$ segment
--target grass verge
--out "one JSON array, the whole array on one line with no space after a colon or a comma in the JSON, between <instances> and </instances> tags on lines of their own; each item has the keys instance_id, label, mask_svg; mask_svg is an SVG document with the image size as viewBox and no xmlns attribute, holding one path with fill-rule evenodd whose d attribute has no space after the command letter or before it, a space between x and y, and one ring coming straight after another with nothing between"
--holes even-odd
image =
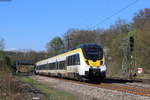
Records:
<instances>
[{"instance_id":1,"label":"grass verge","mask_svg":"<svg viewBox=\"0 0 150 100\"><path fill-rule=\"evenodd\" d=\"M51 88L46 85L41 83L36 80L33 79L29 77L23 76L16 76L16 79L21 81L27 83L31 84L34 88L40 91L45 94L46 94L46 95L49 99L50 100L76 100L76 97L71 94L64 91L59 90Z\"/></svg>"}]
</instances>

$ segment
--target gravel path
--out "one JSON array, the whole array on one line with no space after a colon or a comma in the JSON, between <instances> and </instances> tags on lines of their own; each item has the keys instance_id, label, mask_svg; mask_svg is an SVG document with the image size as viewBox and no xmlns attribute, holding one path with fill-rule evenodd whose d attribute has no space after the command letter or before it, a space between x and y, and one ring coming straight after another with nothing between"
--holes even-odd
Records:
<instances>
[{"instance_id":1,"label":"gravel path","mask_svg":"<svg viewBox=\"0 0 150 100\"><path fill-rule=\"evenodd\" d=\"M66 81L53 78L41 76L32 76L32 78L36 79L38 81L48 85L49 86L53 88L59 89L62 90L69 92L73 94L79 98L79 100L150 100L150 97L141 96L128 93L125 93L117 91L106 89L94 87L86 85L70 82Z\"/></svg>"}]
</instances>

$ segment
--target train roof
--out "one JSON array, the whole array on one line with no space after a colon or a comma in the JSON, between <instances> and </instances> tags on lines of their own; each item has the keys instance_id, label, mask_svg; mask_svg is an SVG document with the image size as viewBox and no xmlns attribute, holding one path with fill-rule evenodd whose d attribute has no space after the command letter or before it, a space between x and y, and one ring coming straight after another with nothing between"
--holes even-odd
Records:
<instances>
[{"instance_id":1,"label":"train roof","mask_svg":"<svg viewBox=\"0 0 150 100\"><path fill-rule=\"evenodd\" d=\"M72 50L79 49L77 48L81 48L84 49L82 48L93 47L98 47L103 48L101 46L96 44L97 43L83 43L85 44L81 44L75 47L76 48L70 48L72 49L65 50L59 53L63 53L68 52Z\"/></svg>"},{"instance_id":2,"label":"train roof","mask_svg":"<svg viewBox=\"0 0 150 100\"><path fill-rule=\"evenodd\" d=\"M82 44L76 47L78 48L82 48L93 47L98 47L102 48L102 47L94 43L85 43L87 44Z\"/></svg>"},{"instance_id":3,"label":"train roof","mask_svg":"<svg viewBox=\"0 0 150 100\"><path fill-rule=\"evenodd\" d=\"M66 50L64 51L59 53L59 54L52 57L47 58L48 59L44 59L42 60L37 62L36 64L42 64L48 61L50 59L48 58L52 58L62 54L65 53L69 52L76 49L82 48L83 50L83 48L92 47L102 48L102 47L94 43L84 43L86 44L81 44L74 48L68 49L70 50Z\"/></svg>"}]
</instances>

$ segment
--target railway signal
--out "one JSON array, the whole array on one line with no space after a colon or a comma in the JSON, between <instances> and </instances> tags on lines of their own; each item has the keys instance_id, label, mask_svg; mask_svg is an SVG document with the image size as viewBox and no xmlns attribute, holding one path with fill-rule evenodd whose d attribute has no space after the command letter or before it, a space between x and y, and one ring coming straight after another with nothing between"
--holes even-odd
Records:
<instances>
[{"instance_id":1,"label":"railway signal","mask_svg":"<svg viewBox=\"0 0 150 100\"><path fill-rule=\"evenodd\" d=\"M135 37L131 36L129 38L129 47L131 52L134 51L134 38Z\"/></svg>"},{"instance_id":2,"label":"railway signal","mask_svg":"<svg viewBox=\"0 0 150 100\"><path fill-rule=\"evenodd\" d=\"M135 51L135 34L137 31L135 30L133 30L129 32L127 37L123 39L122 45L121 45L123 57L122 61L122 65L123 77L129 79L135 78L133 77L136 76L136 63L135 58L136 60L136 55L134 51Z\"/></svg>"}]
</instances>

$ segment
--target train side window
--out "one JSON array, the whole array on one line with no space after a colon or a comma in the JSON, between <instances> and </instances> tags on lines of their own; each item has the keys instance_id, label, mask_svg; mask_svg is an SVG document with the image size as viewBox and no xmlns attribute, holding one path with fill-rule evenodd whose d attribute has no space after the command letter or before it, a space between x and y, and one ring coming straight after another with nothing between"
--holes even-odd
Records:
<instances>
[{"instance_id":1,"label":"train side window","mask_svg":"<svg viewBox=\"0 0 150 100\"><path fill-rule=\"evenodd\" d=\"M67 67L69 64L69 57L67 57L66 59L67 63Z\"/></svg>"},{"instance_id":2,"label":"train side window","mask_svg":"<svg viewBox=\"0 0 150 100\"><path fill-rule=\"evenodd\" d=\"M59 61L58 63L57 61L57 68L60 69L60 65L61 66Z\"/></svg>"},{"instance_id":3,"label":"train side window","mask_svg":"<svg viewBox=\"0 0 150 100\"><path fill-rule=\"evenodd\" d=\"M47 68L47 64L44 65L44 70L48 69Z\"/></svg>"},{"instance_id":4,"label":"train side window","mask_svg":"<svg viewBox=\"0 0 150 100\"><path fill-rule=\"evenodd\" d=\"M41 70L41 64L39 67L39 70Z\"/></svg>"},{"instance_id":5,"label":"train side window","mask_svg":"<svg viewBox=\"0 0 150 100\"><path fill-rule=\"evenodd\" d=\"M68 67L70 65L80 65L80 59L79 54L74 54L76 55L68 56L67 59L67 63Z\"/></svg>"},{"instance_id":6,"label":"train side window","mask_svg":"<svg viewBox=\"0 0 150 100\"><path fill-rule=\"evenodd\" d=\"M49 65L47 63L46 65L46 70L50 69L49 68Z\"/></svg>"},{"instance_id":7,"label":"train side window","mask_svg":"<svg viewBox=\"0 0 150 100\"><path fill-rule=\"evenodd\" d=\"M36 69L39 70L39 66L37 66Z\"/></svg>"},{"instance_id":8,"label":"train side window","mask_svg":"<svg viewBox=\"0 0 150 100\"><path fill-rule=\"evenodd\" d=\"M75 65L80 65L80 59L79 54L76 54L75 61Z\"/></svg>"},{"instance_id":9,"label":"train side window","mask_svg":"<svg viewBox=\"0 0 150 100\"><path fill-rule=\"evenodd\" d=\"M70 57L70 65L72 65L73 61L73 57L71 55Z\"/></svg>"},{"instance_id":10,"label":"train side window","mask_svg":"<svg viewBox=\"0 0 150 100\"><path fill-rule=\"evenodd\" d=\"M39 70L39 66L37 66L38 71Z\"/></svg>"},{"instance_id":11,"label":"train side window","mask_svg":"<svg viewBox=\"0 0 150 100\"><path fill-rule=\"evenodd\" d=\"M71 59L70 64L71 65L73 65L73 56L70 56Z\"/></svg>"},{"instance_id":12,"label":"train side window","mask_svg":"<svg viewBox=\"0 0 150 100\"><path fill-rule=\"evenodd\" d=\"M48 70L48 64L46 64L46 70Z\"/></svg>"},{"instance_id":13,"label":"train side window","mask_svg":"<svg viewBox=\"0 0 150 100\"><path fill-rule=\"evenodd\" d=\"M65 69L65 61L62 61L62 69Z\"/></svg>"},{"instance_id":14,"label":"train side window","mask_svg":"<svg viewBox=\"0 0 150 100\"><path fill-rule=\"evenodd\" d=\"M49 65L48 69L50 70L52 70L56 69L55 63L49 63L48 67Z\"/></svg>"},{"instance_id":15,"label":"train side window","mask_svg":"<svg viewBox=\"0 0 150 100\"><path fill-rule=\"evenodd\" d=\"M43 70L43 65L41 65L40 68L40 70Z\"/></svg>"},{"instance_id":16,"label":"train side window","mask_svg":"<svg viewBox=\"0 0 150 100\"><path fill-rule=\"evenodd\" d=\"M49 67L47 67L49 71L50 69L50 64L46 65Z\"/></svg>"},{"instance_id":17,"label":"train side window","mask_svg":"<svg viewBox=\"0 0 150 100\"><path fill-rule=\"evenodd\" d=\"M35 69L38 70L38 66L36 66Z\"/></svg>"},{"instance_id":18,"label":"train side window","mask_svg":"<svg viewBox=\"0 0 150 100\"><path fill-rule=\"evenodd\" d=\"M71 55L70 58L70 65L72 65L73 60L72 62L73 59Z\"/></svg>"},{"instance_id":19,"label":"train side window","mask_svg":"<svg viewBox=\"0 0 150 100\"><path fill-rule=\"evenodd\" d=\"M41 70L41 64L39 67L39 70Z\"/></svg>"},{"instance_id":20,"label":"train side window","mask_svg":"<svg viewBox=\"0 0 150 100\"><path fill-rule=\"evenodd\" d=\"M41 65L41 70L45 69L43 67L45 66Z\"/></svg>"},{"instance_id":21,"label":"train side window","mask_svg":"<svg viewBox=\"0 0 150 100\"><path fill-rule=\"evenodd\" d=\"M53 63L54 69L57 69L57 63L55 62Z\"/></svg>"},{"instance_id":22,"label":"train side window","mask_svg":"<svg viewBox=\"0 0 150 100\"><path fill-rule=\"evenodd\" d=\"M41 70L41 64L39 67L39 70Z\"/></svg>"},{"instance_id":23,"label":"train side window","mask_svg":"<svg viewBox=\"0 0 150 100\"><path fill-rule=\"evenodd\" d=\"M76 65L76 55L73 55L72 58L72 65Z\"/></svg>"},{"instance_id":24,"label":"train side window","mask_svg":"<svg viewBox=\"0 0 150 100\"><path fill-rule=\"evenodd\" d=\"M67 64L69 67L70 63L70 56L68 56L67 60Z\"/></svg>"},{"instance_id":25,"label":"train side window","mask_svg":"<svg viewBox=\"0 0 150 100\"><path fill-rule=\"evenodd\" d=\"M42 64L41 69L44 70L44 65L43 66Z\"/></svg>"},{"instance_id":26,"label":"train side window","mask_svg":"<svg viewBox=\"0 0 150 100\"><path fill-rule=\"evenodd\" d=\"M49 70L52 70L52 66L50 62L49 65Z\"/></svg>"},{"instance_id":27,"label":"train side window","mask_svg":"<svg viewBox=\"0 0 150 100\"><path fill-rule=\"evenodd\" d=\"M45 70L45 65L43 65L42 68L42 70Z\"/></svg>"},{"instance_id":28,"label":"train side window","mask_svg":"<svg viewBox=\"0 0 150 100\"><path fill-rule=\"evenodd\" d=\"M59 69L64 69L65 67L65 61L60 61L59 64Z\"/></svg>"},{"instance_id":29,"label":"train side window","mask_svg":"<svg viewBox=\"0 0 150 100\"><path fill-rule=\"evenodd\" d=\"M54 62L53 65L53 69L57 69L56 66L56 62Z\"/></svg>"},{"instance_id":30,"label":"train side window","mask_svg":"<svg viewBox=\"0 0 150 100\"><path fill-rule=\"evenodd\" d=\"M58 65L59 65L59 69L62 69L62 65L61 60Z\"/></svg>"},{"instance_id":31,"label":"train side window","mask_svg":"<svg viewBox=\"0 0 150 100\"><path fill-rule=\"evenodd\" d=\"M67 59L67 64L68 66L71 65L71 60L72 60L71 56L68 56Z\"/></svg>"}]
</instances>

